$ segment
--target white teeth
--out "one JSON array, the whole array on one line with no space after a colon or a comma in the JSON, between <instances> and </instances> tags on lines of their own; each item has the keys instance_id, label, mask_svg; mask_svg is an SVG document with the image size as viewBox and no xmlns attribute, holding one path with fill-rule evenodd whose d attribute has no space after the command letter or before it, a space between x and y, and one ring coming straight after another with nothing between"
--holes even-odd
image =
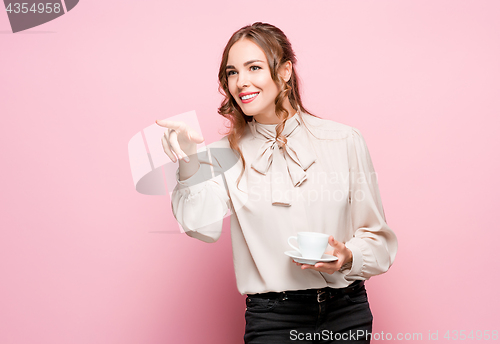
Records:
<instances>
[{"instance_id":1,"label":"white teeth","mask_svg":"<svg viewBox=\"0 0 500 344\"><path fill-rule=\"evenodd\" d=\"M240 98L243 100L251 99L252 98L258 95L258 93L253 93L255 94L246 95Z\"/></svg>"}]
</instances>

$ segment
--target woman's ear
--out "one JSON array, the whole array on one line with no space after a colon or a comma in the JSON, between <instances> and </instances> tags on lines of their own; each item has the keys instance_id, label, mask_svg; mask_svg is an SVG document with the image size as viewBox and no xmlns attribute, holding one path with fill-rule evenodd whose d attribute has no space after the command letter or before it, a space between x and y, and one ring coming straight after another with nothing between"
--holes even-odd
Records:
<instances>
[{"instance_id":1,"label":"woman's ear","mask_svg":"<svg viewBox=\"0 0 500 344\"><path fill-rule=\"evenodd\" d=\"M288 82L290 80L292 72L292 68L293 68L291 61L286 61L280 68L279 73L284 82Z\"/></svg>"}]
</instances>

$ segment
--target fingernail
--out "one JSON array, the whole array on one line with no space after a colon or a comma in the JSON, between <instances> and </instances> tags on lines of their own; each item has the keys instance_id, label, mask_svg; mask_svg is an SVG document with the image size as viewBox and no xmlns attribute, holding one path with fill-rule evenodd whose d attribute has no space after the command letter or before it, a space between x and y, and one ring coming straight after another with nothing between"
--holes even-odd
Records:
<instances>
[{"instance_id":1,"label":"fingernail","mask_svg":"<svg viewBox=\"0 0 500 344\"><path fill-rule=\"evenodd\" d=\"M191 161L190 160L187 156L183 159L187 162Z\"/></svg>"}]
</instances>

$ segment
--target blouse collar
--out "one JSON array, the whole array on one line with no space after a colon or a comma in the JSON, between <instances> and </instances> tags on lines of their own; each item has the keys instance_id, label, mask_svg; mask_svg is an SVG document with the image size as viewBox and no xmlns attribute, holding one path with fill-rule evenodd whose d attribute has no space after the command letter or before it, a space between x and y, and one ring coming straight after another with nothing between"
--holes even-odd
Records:
<instances>
[{"instance_id":1,"label":"blouse collar","mask_svg":"<svg viewBox=\"0 0 500 344\"><path fill-rule=\"evenodd\" d=\"M297 134L302 130L303 123L299 115L299 110L295 115L285 121L285 125L282 134L285 138L285 142L282 149L278 144L276 137L276 128L277 124L264 124L256 122L254 117L249 123L250 129L255 137L259 137L265 139L265 141L258 150L257 155L251 166L256 172L266 175L269 170L271 174L271 193L272 205L281 206L291 206L291 192L293 187L299 187L307 178L306 170L315 162L316 158L311 151L306 148ZM284 178L288 173L290 180Z\"/></svg>"}]
</instances>

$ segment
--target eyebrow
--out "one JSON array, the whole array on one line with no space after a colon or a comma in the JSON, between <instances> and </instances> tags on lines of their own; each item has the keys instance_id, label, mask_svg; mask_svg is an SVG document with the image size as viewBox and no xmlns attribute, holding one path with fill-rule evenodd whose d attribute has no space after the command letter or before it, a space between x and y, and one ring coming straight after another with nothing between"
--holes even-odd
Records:
<instances>
[{"instance_id":1,"label":"eyebrow","mask_svg":"<svg viewBox=\"0 0 500 344\"><path fill-rule=\"evenodd\" d=\"M244 63L244 66L246 66L253 63L258 62L265 62L257 59L253 59L255 60L251 60ZM225 69L227 70L230 69L237 69L232 65L227 65Z\"/></svg>"}]
</instances>

